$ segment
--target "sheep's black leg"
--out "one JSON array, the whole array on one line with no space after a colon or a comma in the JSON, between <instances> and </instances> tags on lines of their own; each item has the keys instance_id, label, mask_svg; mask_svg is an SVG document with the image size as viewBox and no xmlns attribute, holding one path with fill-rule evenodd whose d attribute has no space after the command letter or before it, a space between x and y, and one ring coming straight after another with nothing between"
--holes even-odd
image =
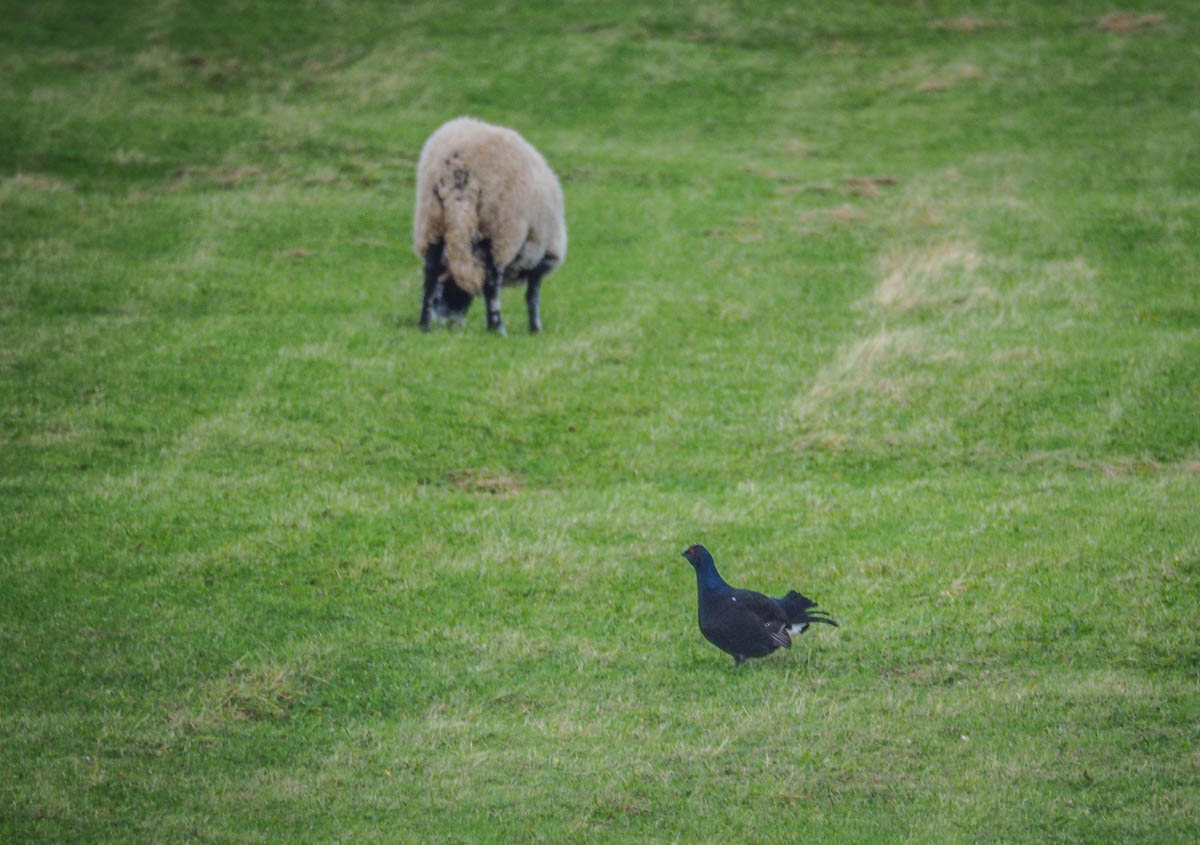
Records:
<instances>
[{"instance_id":1,"label":"sheep's black leg","mask_svg":"<svg viewBox=\"0 0 1200 845\"><path fill-rule=\"evenodd\" d=\"M442 272L442 263L444 251L444 241L436 241L427 248L425 254L424 279L424 289L423 300L419 323L420 329L429 330L435 303L439 295L440 286L438 280Z\"/></svg>"},{"instance_id":2,"label":"sheep's black leg","mask_svg":"<svg viewBox=\"0 0 1200 845\"><path fill-rule=\"evenodd\" d=\"M558 257L547 253L536 266L521 273L521 277L526 283L526 302L528 311L530 332L536 333L541 330L539 307L540 293L540 287L543 277L559 264Z\"/></svg>"},{"instance_id":3,"label":"sheep's black leg","mask_svg":"<svg viewBox=\"0 0 1200 845\"><path fill-rule=\"evenodd\" d=\"M486 308L487 329L495 331L501 336L506 336L506 331L502 322L500 307L500 292L502 272L494 263L489 255L485 261L485 277L483 291Z\"/></svg>"},{"instance_id":4,"label":"sheep's black leg","mask_svg":"<svg viewBox=\"0 0 1200 845\"><path fill-rule=\"evenodd\" d=\"M525 297L527 306L530 333L538 333L541 329L539 309L540 287L543 274L535 270L528 277Z\"/></svg>"}]
</instances>

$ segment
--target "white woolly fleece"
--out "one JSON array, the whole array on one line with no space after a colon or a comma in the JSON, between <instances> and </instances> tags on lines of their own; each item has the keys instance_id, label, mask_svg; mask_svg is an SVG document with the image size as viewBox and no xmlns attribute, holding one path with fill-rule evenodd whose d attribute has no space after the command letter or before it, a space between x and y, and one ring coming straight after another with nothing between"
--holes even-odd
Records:
<instances>
[{"instance_id":1,"label":"white woolly fleece","mask_svg":"<svg viewBox=\"0 0 1200 845\"><path fill-rule=\"evenodd\" d=\"M517 274L547 261L550 273L565 258L567 241L562 192L559 181L541 154L514 131L464 116L445 123L430 136L423 147L418 164L413 248L422 259L431 243L445 239L445 262L457 286L470 295L482 294L486 264L476 248L489 243L492 261L503 277L503 284L518 283Z\"/></svg>"}]
</instances>

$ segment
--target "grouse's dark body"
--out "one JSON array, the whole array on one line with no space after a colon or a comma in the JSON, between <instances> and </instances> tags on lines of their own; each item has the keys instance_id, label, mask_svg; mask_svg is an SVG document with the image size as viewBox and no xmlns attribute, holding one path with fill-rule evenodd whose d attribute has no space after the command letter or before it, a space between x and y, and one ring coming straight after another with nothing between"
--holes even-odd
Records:
<instances>
[{"instance_id":1,"label":"grouse's dark body","mask_svg":"<svg viewBox=\"0 0 1200 845\"><path fill-rule=\"evenodd\" d=\"M698 590L698 619L701 632L714 645L733 656L737 665L752 657L763 657L781 647L791 648L791 635L803 633L813 621L837 626L835 622L820 611L811 610L817 603L793 590L779 600L754 591L733 588L722 579L709 552L701 545L692 545L683 554L696 569Z\"/></svg>"}]
</instances>

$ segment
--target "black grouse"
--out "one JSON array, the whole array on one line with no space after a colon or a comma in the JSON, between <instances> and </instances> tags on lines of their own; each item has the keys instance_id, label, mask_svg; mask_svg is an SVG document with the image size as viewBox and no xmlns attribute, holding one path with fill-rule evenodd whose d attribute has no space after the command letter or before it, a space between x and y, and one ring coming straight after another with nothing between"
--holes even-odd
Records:
<instances>
[{"instance_id":1,"label":"black grouse","mask_svg":"<svg viewBox=\"0 0 1200 845\"><path fill-rule=\"evenodd\" d=\"M813 621L837 626L836 622L820 611L811 610L817 603L795 591L790 591L784 598L776 599L754 591L733 588L722 579L708 550L703 545L691 545L683 554L696 570L698 590L698 619L701 632L714 645L733 656L737 667L748 658L766 656L780 647L791 648L791 635L803 633Z\"/></svg>"}]
</instances>

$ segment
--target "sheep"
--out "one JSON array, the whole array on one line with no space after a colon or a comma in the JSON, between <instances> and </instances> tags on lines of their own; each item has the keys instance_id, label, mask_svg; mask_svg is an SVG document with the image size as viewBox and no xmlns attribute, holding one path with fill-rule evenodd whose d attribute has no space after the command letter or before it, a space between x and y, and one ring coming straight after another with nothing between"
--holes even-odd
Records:
<instances>
[{"instance_id":1,"label":"sheep","mask_svg":"<svg viewBox=\"0 0 1200 845\"><path fill-rule=\"evenodd\" d=\"M542 279L556 269L565 257L567 241L562 190L557 178L541 154L514 130L462 116L443 124L425 142L418 163L413 235L414 252L424 261L424 289L419 326L428 332L432 318L463 323L474 296L483 295L486 306L486 328L506 336L500 312L499 287L525 283L530 332L540 332L539 297Z\"/></svg>"}]
</instances>

